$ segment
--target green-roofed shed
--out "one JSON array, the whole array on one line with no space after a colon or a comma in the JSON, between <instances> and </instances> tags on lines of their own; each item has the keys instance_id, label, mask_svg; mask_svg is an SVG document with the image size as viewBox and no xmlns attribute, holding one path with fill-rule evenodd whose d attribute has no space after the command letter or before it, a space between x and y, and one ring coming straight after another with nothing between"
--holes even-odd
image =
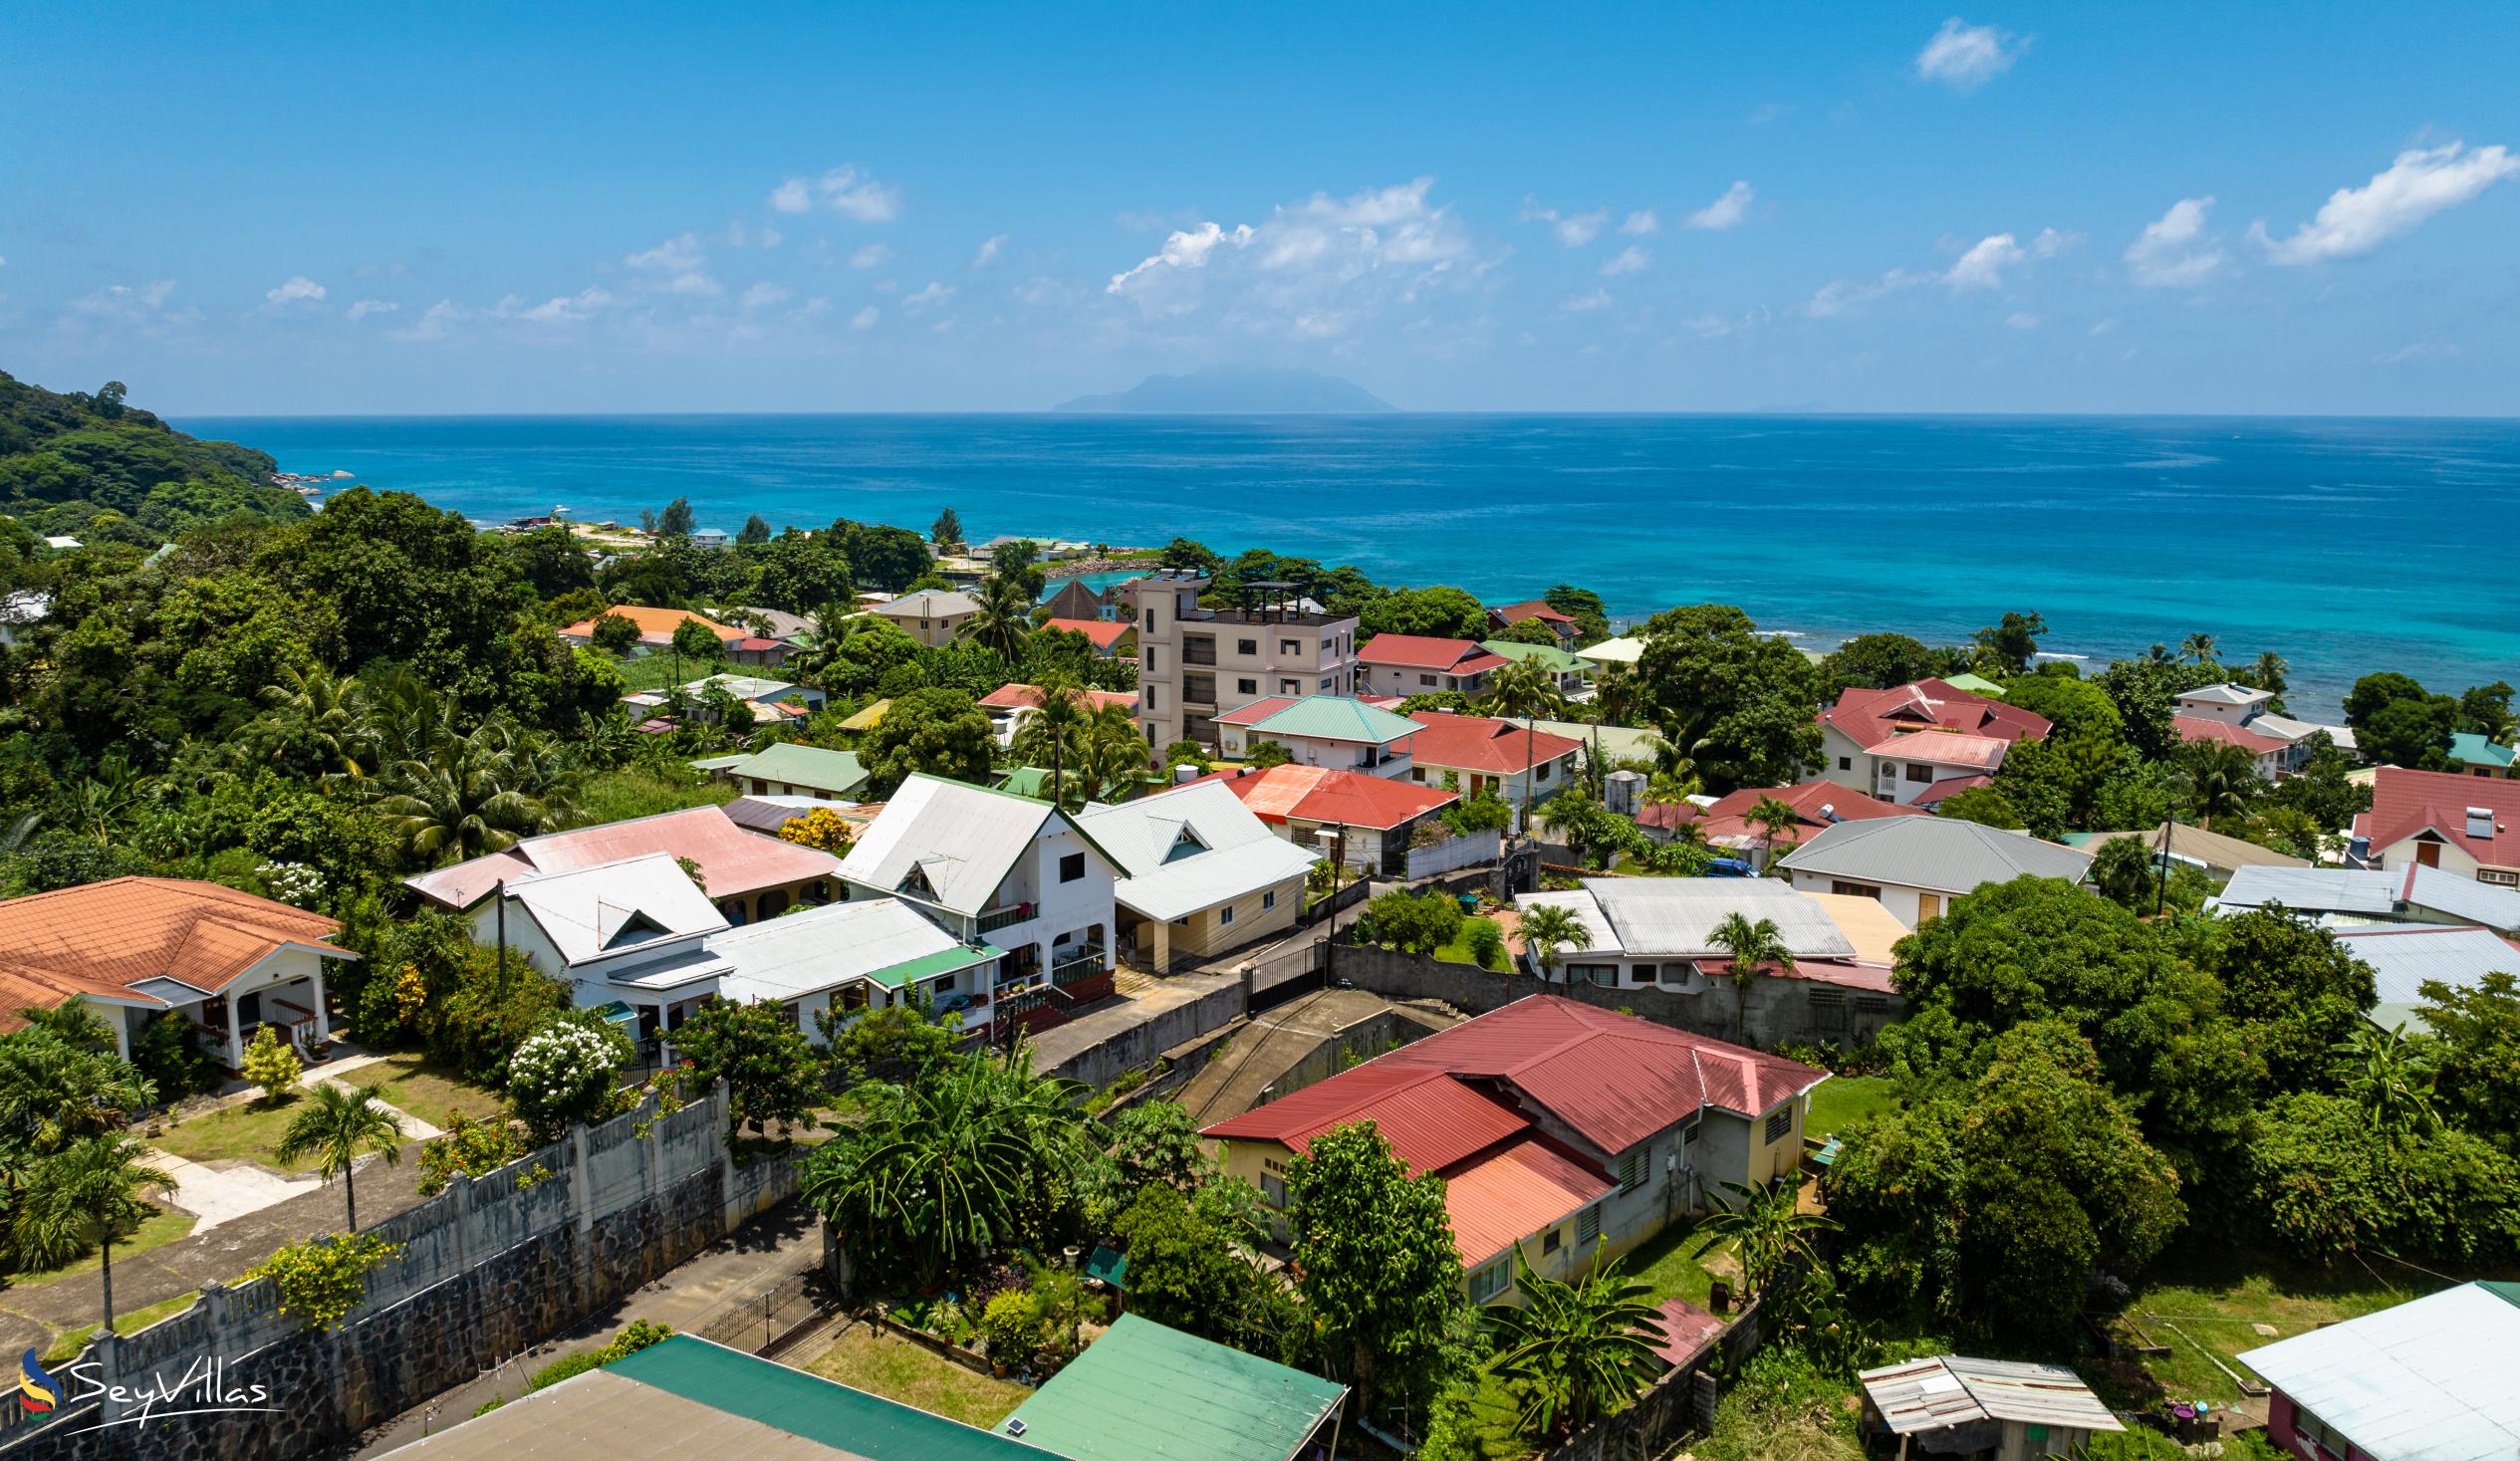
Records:
<instances>
[{"instance_id":1,"label":"green-roofed shed","mask_svg":"<svg viewBox=\"0 0 2520 1461\"><path fill-rule=\"evenodd\" d=\"M1307 695L1250 726L1251 737L1264 739L1275 736L1303 737L1384 745L1411 736L1422 728L1415 721L1353 698L1325 694Z\"/></svg>"},{"instance_id":2,"label":"green-roofed shed","mask_svg":"<svg viewBox=\"0 0 2520 1461\"><path fill-rule=\"evenodd\" d=\"M1502 657L1518 660L1531 659L1539 661L1554 674L1589 673L1594 667L1592 662L1573 652L1558 646L1526 643L1502 639L1480 640L1480 647Z\"/></svg>"},{"instance_id":3,"label":"green-roofed shed","mask_svg":"<svg viewBox=\"0 0 2520 1461\"><path fill-rule=\"evenodd\" d=\"M1990 698L2003 698L2004 688L1991 680L1971 672L1963 672L1958 674L1944 677L1944 682L1955 689Z\"/></svg>"},{"instance_id":4,"label":"green-roofed shed","mask_svg":"<svg viewBox=\"0 0 2520 1461\"><path fill-rule=\"evenodd\" d=\"M812 796L834 799L846 798L869 779L857 753L781 741L716 771L752 794Z\"/></svg>"},{"instance_id":5,"label":"green-roofed shed","mask_svg":"<svg viewBox=\"0 0 2520 1461\"><path fill-rule=\"evenodd\" d=\"M1346 1386L1128 1314L1018 1408L999 1429L1033 1446L1081 1461L1290 1461L1337 1415Z\"/></svg>"},{"instance_id":6,"label":"green-roofed shed","mask_svg":"<svg viewBox=\"0 0 2520 1461\"><path fill-rule=\"evenodd\" d=\"M829 1447L845 1455L872 1461L1044 1461L1043 1451L1059 1455L1055 1447L1016 1441L688 1336L676 1335L607 1365L604 1371Z\"/></svg>"}]
</instances>

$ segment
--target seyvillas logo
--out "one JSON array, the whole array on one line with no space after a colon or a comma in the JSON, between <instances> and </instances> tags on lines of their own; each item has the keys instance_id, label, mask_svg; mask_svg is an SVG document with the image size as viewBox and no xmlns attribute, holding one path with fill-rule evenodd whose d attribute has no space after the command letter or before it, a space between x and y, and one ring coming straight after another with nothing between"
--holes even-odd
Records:
<instances>
[{"instance_id":1,"label":"seyvillas logo","mask_svg":"<svg viewBox=\"0 0 2520 1461\"><path fill-rule=\"evenodd\" d=\"M40 1414L49 1413L65 1402L65 1394L60 1382L43 1367L35 1349L30 1346L21 1358L21 1402L25 1410Z\"/></svg>"}]
</instances>

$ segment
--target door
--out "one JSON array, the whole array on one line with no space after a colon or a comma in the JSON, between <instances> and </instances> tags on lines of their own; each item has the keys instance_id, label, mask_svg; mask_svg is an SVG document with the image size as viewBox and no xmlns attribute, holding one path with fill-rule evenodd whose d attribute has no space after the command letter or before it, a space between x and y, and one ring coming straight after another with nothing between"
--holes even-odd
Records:
<instances>
[{"instance_id":1,"label":"door","mask_svg":"<svg viewBox=\"0 0 2520 1461\"><path fill-rule=\"evenodd\" d=\"M2436 867L2440 866L2441 847L2440 843L2429 841L2421 841L2416 844L2416 859L2419 865L2427 867Z\"/></svg>"}]
</instances>

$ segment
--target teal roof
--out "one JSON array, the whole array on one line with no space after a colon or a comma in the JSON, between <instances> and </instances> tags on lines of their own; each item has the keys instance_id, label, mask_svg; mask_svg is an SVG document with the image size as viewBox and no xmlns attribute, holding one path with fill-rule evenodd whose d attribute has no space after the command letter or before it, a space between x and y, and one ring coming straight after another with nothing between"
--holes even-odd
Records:
<instances>
[{"instance_id":1,"label":"teal roof","mask_svg":"<svg viewBox=\"0 0 2520 1461\"><path fill-rule=\"evenodd\" d=\"M1554 673L1587 672L1593 667L1591 662L1573 652L1557 646L1526 643L1502 639L1480 640L1480 647L1496 655L1516 660L1538 659Z\"/></svg>"},{"instance_id":2,"label":"teal roof","mask_svg":"<svg viewBox=\"0 0 2520 1461\"><path fill-rule=\"evenodd\" d=\"M1342 1402L1345 1386L1128 1314L1124 1315L1106 1334L1019 1406L1006 1424L1021 1420L1025 1443L1083 1461L1142 1461L1149 1457L1198 1458L1202 1461L1289 1461Z\"/></svg>"},{"instance_id":3,"label":"teal roof","mask_svg":"<svg viewBox=\"0 0 2520 1461\"><path fill-rule=\"evenodd\" d=\"M2451 735L2448 756L2451 761L2466 766L2508 770L2513 766L2516 754L2513 748L2494 744L2480 734L2461 732Z\"/></svg>"},{"instance_id":4,"label":"teal roof","mask_svg":"<svg viewBox=\"0 0 2520 1461\"><path fill-rule=\"evenodd\" d=\"M1349 697L1317 694L1305 696L1248 728L1254 738L1280 735L1385 744L1412 735L1423 728L1407 718Z\"/></svg>"},{"instance_id":5,"label":"teal roof","mask_svg":"<svg viewBox=\"0 0 2520 1461\"><path fill-rule=\"evenodd\" d=\"M676 1335L607 1365L607 1372L870 1461L1042 1461L1043 1445L1018 1442L685 1335Z\"/></svg>"},{"instance_id":6,"label":"teal roof","mask_svg":"<svg viewBox=\"0 0 2520 1461\"><path fill-rule=\"evenodd\" d=\"M724 769L733 777L769 781L808 788L834 797L845 796L869 779L857 754L790 742L778 742Z\"/></svg>"},{"instance_id":7,"label":"teal roof","mask_svg":"<svg viewBox=\"0 0 2520 1461\"><path fill-rule=\"evenodd\" d=\"M869 972L865 977L892 989L900 989L911 983L933 978L1004 957L1004 951L986 943L973 947L960 947L942 950Z\"/></svg>"},{"instance_id":8,"label":"teal roof","mask_svg":"<svg viewBox=\"0 0 2520 1461\"><path fill-rule=\"evenodd\" d=\"M1127 1258L1106 1246L1098 1245L1083 1265L1085 1275L1103 1282L1118 1290L1126 1291Z\"/></svg>"}]
</instances>

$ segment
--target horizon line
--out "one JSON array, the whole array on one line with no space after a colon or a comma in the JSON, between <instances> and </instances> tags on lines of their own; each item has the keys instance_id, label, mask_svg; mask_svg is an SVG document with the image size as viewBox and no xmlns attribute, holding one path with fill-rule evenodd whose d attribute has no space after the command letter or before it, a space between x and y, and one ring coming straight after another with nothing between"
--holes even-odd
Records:
<instances>
[{"instance_id":1,"label":"horizon line","mask_svg":"<svg viewBox=\"0 0 2520 1461\"><path fill-rule=\"evenodd\" d=\"M1376 411L1068 411L1057 409L964 409L954 408L748 410L664 409L655 410L424 411L308 411L250 412L143 408L164 420L626 420L685 418L750 419L928 417L1055 417L1080 420L1363 420L1439 417L1562 417L1647 419L1797 419L2007 420L2059 419L2088 420L2395 421L2506 423L2520 421L2520 411L2502 414L2443 413L2002 410L1882 410L1814 408L1747 408L1727 410L1528 408L1394 409Z\"/></svg>"}]
</instances>

